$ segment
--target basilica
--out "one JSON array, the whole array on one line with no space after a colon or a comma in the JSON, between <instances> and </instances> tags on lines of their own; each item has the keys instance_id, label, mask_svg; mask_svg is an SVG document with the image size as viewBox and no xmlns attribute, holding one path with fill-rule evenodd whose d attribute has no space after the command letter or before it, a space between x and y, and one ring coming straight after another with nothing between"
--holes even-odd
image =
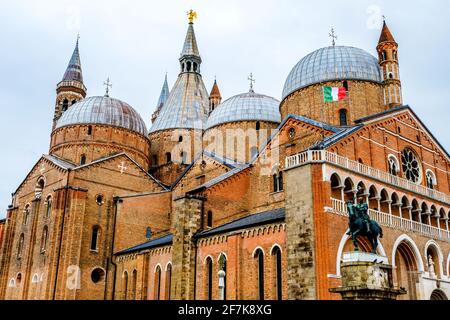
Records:
<instances>
[{"instance_id":1,"label":"basilica","mask_svg":"<svg viewBox=\"0 0 450 320\"><path fill-rule=\"evenodd\" d=\"M341 296L329 290L342 284L341 264L344 253L354 250L349 234L347 202L361 199L369 205L369 217L382 225L384 235L377 250L393 267L393 285L407 292L398 299L413 300L446 300L450 295L450 156L409 105L403 103L399 46L385 21L378 43L374 43L375 56L362 49L334 44L317 50L300 59L287 76L280 100L255 91L252 76L250 89L223 100L216 80L208 91L201 76L202 61L194 28L195 15L191 12L179 61L179 75L171 89L165 79L153 116L147 122L128 103L108 95L88 97L83 78L80 48L78 40L62 80L56 85L56 100L49 148L18 184L4 220L0 222L0 300L339 300ZM363 238L358 239L361 250L370 251L372 246Z\"/></svg>"}]
</instances>

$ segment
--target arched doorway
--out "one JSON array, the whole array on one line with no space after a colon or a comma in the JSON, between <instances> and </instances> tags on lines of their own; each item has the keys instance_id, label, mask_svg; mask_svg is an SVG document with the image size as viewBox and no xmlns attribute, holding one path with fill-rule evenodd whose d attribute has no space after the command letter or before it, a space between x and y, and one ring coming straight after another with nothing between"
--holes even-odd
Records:
<instances>
[{"instance_id":1,"label":"arched doorway","mask_svg":"<svg viewBox=\"0 0 450 320\"><path fill-rule=\"evenodd\" d=\"M417 290L416 286L419 281L419 270L417 261L418 257L416 257L415 251L410 243L404 240L397 247L395 254L395 261L394 280L398 287L403 288L407 291L407 294L399 296L399 300L417 300Z\"/></svg>"},{"instance_id":2,"label":"arched doorway","mask_svg":"<svg viewBox=\"0 0 450 320\"><path fill-rule=\"evenodd\" d=\"M430 300L435 301L444 301L448 300L448 298L444 292L441 290L437 289L433 291L431 295Z\"/></svg>"}]
</instances>

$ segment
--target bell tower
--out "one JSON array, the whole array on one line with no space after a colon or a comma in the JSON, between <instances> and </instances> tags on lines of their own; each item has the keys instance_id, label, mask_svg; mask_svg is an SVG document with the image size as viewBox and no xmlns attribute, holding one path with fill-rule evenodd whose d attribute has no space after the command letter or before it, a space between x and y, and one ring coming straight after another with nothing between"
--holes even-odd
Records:
<instances>
[{"instance_id":1,"label":"bell tower","mask_svg":"<svg viewBox=\"0 0 450 320\"><path fill-rule=\"evenodd\" d=\"M211 92L209 96L209 114L221 103L222 99L220 91L216 81L215 79Z\"/></svg>"},{"instance_id":2,"label":"bell tower","mask_svg":"<svg viewBox=\"0 0 450 320\"><path fill-rule=\"evenodd\" d=\"M382 72L384 91L384 103L387 109L403 105L402 93L398 57L398 45L384 20L382 31L377 47L377 51L379 56L379 62Z\"/></svg>"},{"instance_id":3,"label":"bell tower","mask_svg":"<svg viewBox=\"0 0 450 320\"><path fill-rule=\"evenodd\" d=\"M53 131L57 122L64 112L74 104L86 97L87 90L83 82L83 78L80 58L79 49L79 36L78 36L75 48L62 80L57 84L56 93L57 93L56 97L55 110L52 129Z\"/></svg>"}]
</instances>

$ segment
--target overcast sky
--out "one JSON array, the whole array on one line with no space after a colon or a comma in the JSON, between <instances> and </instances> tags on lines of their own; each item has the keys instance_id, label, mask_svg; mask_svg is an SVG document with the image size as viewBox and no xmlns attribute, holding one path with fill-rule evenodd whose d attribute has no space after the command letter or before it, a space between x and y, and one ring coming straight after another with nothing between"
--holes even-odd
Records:
<instances>
[{"instance_id":1,"label":"overcast sky","mask_svg":"<svg viewBox=\"0 0 450 320\"><path fill-rule=\"evenodd\" d=\"M381 15L385 15L391 30L400 46L399 53L404 102L411 106L446 149L450 150L449 120L450 65L449 61L450 43L450 7L445 0L412 1L318 0L313 1L293 0L177 0L152 1L146 0L66 0L14 1L0 0L0 107L2 111L0 173L0 218L4 216L12 194L42 154L47 153L55 101L55 87L62 77L73 50L78 32L80 33L80 51L85 84L89 95L104 95L103 81L109 76L113 84L110 95L127 102L137 110L150 128L150 118L158 99L165 73L168 72L169 86L174 84L179 69L178 60L187 27L186 13L191 7L198 12L195 28L198 44L203 61L202 72L205 84L209 91L216 75L223 98L248 91L248 74L252 71L256 79L255 91L280 99L285 80L292 67L303 57L312 51L330 44L329 31L333 25L338 35L337 44L360 47L375 55L381 26Z\"/></svg>"}]
</instances>

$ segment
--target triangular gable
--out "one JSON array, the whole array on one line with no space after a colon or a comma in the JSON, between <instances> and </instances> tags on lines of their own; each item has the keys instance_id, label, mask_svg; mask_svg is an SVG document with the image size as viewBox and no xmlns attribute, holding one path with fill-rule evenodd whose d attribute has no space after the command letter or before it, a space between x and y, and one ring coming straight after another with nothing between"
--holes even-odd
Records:
<instances>
[{"instance_id":1,"label":"triangular gable","mask_svg":"<svg viewBox=\"0 0 450 320\"><path fill-rule=\"evenodd\" d=\"M389 118L394 118L402 114L407 113L416 124L422 132L424 132L433 145L435 145L440 152L445 156L446 160L450 162L450 155L446 150L439 142L427 127L420 119L410 106L404 106L396 108L377 114L355 121L355 123L360 124L364 126L371 125Z\"/></svg>"},{"instance_id":2,"label":"triangular gable","mask_svg":"<svg viewBox=\"0 0 450 320\"><path fill-rule=\"evenodd\" d=\"M51 155L47 155L43 154L38 160L29 172L25 178L20 184L15 191L14 194L17 194L26 182L35 172L38 168L40 163L44 162L52 166L61 170L67 171L67 170L75 168L76 166L72 163L55 156Z\"/></svg>"},{"instance_id":3,"label":"triangular gable","mask_svg":"<svg viewBox=\"0 0 450 320\"><path fill-rule=\"evenodd\" d=\"M261 146L258 153L251 159L250 164L254 164L263 153L267 150L278 135L282 132L285 127L289 126L290 122L295 121L300 122L313 127L323 130L328 136L336 134L342 131L342 129L325 123L310 119L306 117L289 114L280 124L275 130L277 131L269 138L265 144Z\"/></svg>"},{"instance_id":4,"label":"triangular gable","mask_svg":"<svg viewBox=\"0 0 450 320\"><path fill-rule=\"evenodd\" d=\"M243 166L243 164L236 163L228 158L217 155L208 151L204 150L204 151L199 153L194 159L192 163L188 166L176 181L172 185L170 189L174 190L179 183L183 180L192 169L204 159L203 157L205 157L225 168L231 170L236 169L234 168Z\"/></svg>"},{"instance_id":5,"label":"triangular gable","mask_svg":"<svg viewBox=\"0 0 450 320\"><path fill-rule=\"evenodd\" d=\"M119 153L117 154L96 160L84 165L80 166L77 167L73 169L75 171L87 169L89 169L93 166L102 163L115 160L120 157L124 157L136 166L137 169L143 173L152 180L158 185L165 191L169 190L168 189L167 187L149 173L135 161L125 153Z\"/></svg>"}]
</instances>

